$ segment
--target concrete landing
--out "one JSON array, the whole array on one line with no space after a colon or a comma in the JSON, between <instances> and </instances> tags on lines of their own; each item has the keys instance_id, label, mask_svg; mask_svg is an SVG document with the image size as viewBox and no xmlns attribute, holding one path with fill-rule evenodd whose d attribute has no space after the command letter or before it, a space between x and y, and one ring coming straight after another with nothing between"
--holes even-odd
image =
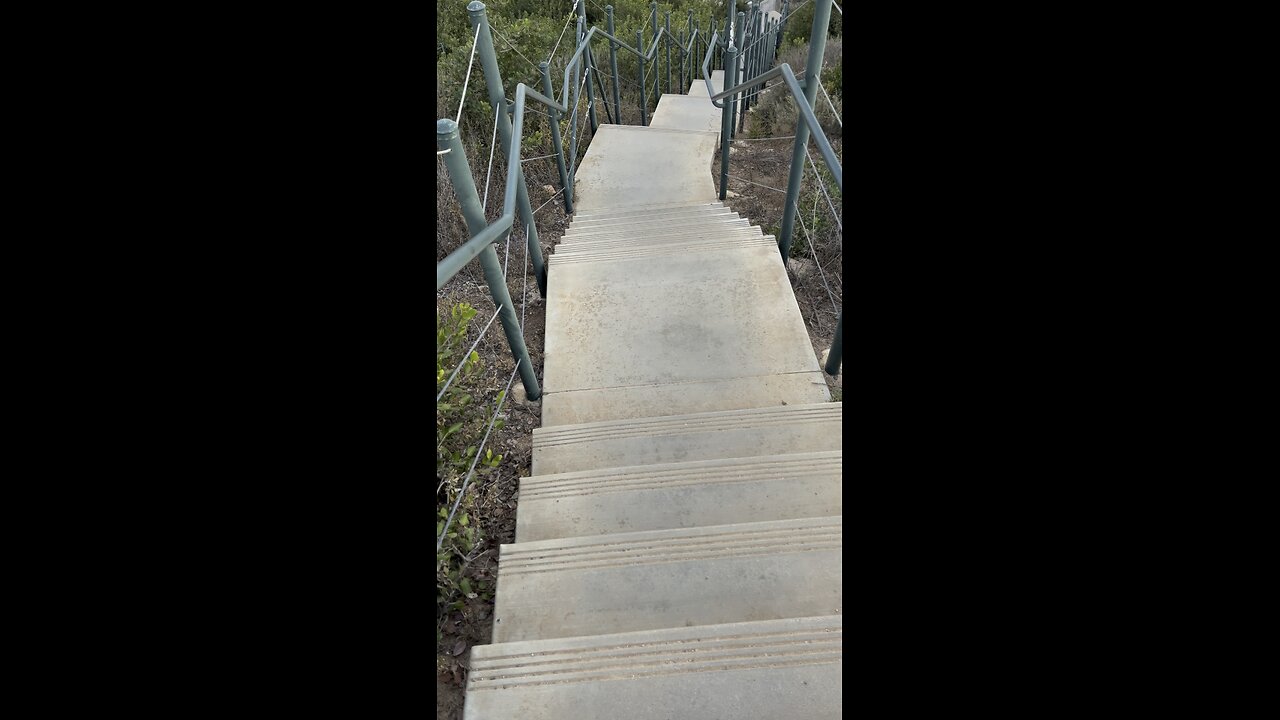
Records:
<instances>
[{"instance_id":1,"label":"concrete landing","mask_svg":"<svg viewBox=\"0 0 1280 720\"><path fill-rule=\"evenodd\" d=\"M837 614L842 611L841 516L615 534L501 545L492 639L496 643L689 626Z\"/></svg>"},{"instance_id":2,"label":"concrete landing","mask_svg":"<svg viewBox=\"0 0 1280 720\"><path fill-rule=\"evenodd\" d=\"M707 96L697 96L664 94L658 107L654 113L649 126L656 128L670 128L687 130L710 131L719 133L722 119L722 111L711 103Z\"/></svg>"},{"instance_id":3,"label":"concrete landing","mask_svg":"<svg viewBox=\"0 0 1280 720\"><path fill-rule=\"evenodd\" d=\"M700 78L690 84L688 96L693 97L710 98L707 89L705 80ZM724 91L724 70L714 70L711 74L711 82L716 93Z\"/></svg>"},{"instance_id":4,"label":"concrete landing","mask_svg":"<svg viewBox=\"0 0 1280 720\"><path fill-rule=\"evenodd\" d=\"M676 717L703 720L775 720L782 718L837 720L841 717L842 685L842 615L676 628L563 639L523 641L473 647L464 720L515 718L522 720L669 720Z\"/></svg>"},{"instance_id":5,"label":"concrete landing","mask_svg":"<svg viewBox=\"0 0 1280 720\"><path fill-rule=\"evenodd\" d=\"M819 402L828 399L818 363L775 243L761 238L754 243L725 240L696 252L679 252L658 248L645 253L608 248L619 261L625 256L649 258L648 268L658 261L662 272L647 272L632 262L568 262L593 256L555 253L550 261L546 318L543 417L544 428L566 417L646 417L659 409L656 403L618 404L601 395L607 406L598 410L584 407L562 412L563 392L633 388L637 396L655 392L674 401L666 415L745 407L742 396L721 394L715 382L744 378L756 379L738 386L755 402L764 402L767 396L750 392L752 385L772 376L811 373L799 384L805 388L816 380L815 392L780 398L768 404ZM572 401L580 406L592 396L580 395ZM712 241L692 239L689 244Z\"/></svg>"},{"instance_id":6,"label":"concrete landing","mask_svg":"<svg viewBox=\"0 0 1280 720\"><path fill-rule=\"evenodd\" d=\"M574 203L577 210L585 211L596 209L698 202L710 203L717 200L711 174L711 166L719 133L614 125L601 125L579 167L576 177Z\"/></svg>"}]
</instances>

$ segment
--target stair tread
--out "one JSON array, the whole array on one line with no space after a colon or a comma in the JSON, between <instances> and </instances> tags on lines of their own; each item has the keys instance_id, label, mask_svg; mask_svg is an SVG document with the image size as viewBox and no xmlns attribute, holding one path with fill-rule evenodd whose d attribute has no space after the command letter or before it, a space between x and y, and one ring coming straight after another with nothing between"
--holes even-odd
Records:
<instances>
[{"instance_id":1,"label":"stair tread","mask_svg":"<svg viewBox=\"0 0 1280 720\"><path fill-rule=\"evenodd\" d=\"M815 616L482 645L472 647L464 719L473 720L492 718L614 720L667 720L674 717L695 717L710 720L743 720L799 717L832 720L840 718L842 689L842 614Z\"/></svg>"},{"instance_id":2,"label":"stair tread","mask_svg":"<svg viewBox=\"0 0 1280 720\"><path fill-rule=\"evenodd\" d=\"M842 516L834 516L649 531L504 544L500 547L493 642L554 638L672 627L775 619L839 613L842 606Z\"/></svg>"},{"instance_id":3,"label":"stair tread","mask_svg":"<svg viewBox=\"0 0 1280 720\"><path fill-rule=\"evenodd\" d=\"M516 543L580 536L828 516L842 514L841 451L833 451L636 466L521 478L516 531Z\"/></svg>"},{"instance_id":4,"label":"stair tread","mask_svg":"<svg viewBox=\"0 0 1280 720\"><path fill-rule=\"evenodd\" d=\"M842 403L814 403L809 404L685 414L661 418L632 419L538 428L534 430L532 475L683 461L755 457L791 453L841 449Z\"/></svg>"}]
</instances>

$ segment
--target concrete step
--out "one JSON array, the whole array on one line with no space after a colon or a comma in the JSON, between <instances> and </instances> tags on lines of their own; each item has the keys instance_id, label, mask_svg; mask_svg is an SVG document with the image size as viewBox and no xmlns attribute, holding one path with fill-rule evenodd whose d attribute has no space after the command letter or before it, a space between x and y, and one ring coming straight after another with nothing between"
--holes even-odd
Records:
<instances>
[{"instance_id":1,"label":"concrete step","mask_svg":"<svg viewBox=\"0 0 1280 720\"><path fill-rule=\"evenodd\" d=\"M671 218L659 218L653 219L641 217L604 222L588 225L571 224L564 234L585 235L650 228L660 225L664 227L711 224L718 222L726 222L746 219L733 210L726 208L715 211Z\"/></svg>"},{"instance_id":2,"label":"concrete step","mask_svg":"<svg viewBox=\"0 0 1280 720\"><path fill-rule=\"evenodd\" d=\"M775 720L779 718L839 720L842 709L842 615L822 616L665 629L549 640L538 640L474 646L470 656L470 669L463 720L519 719L524 720L664 720L693 717L702 720Z\"/></svg>"},{"instance_id":3,"label":"concrete step","mask_svg":"<svg viewBox=\"0 0 1280 720\"><path fill-rule=\"evenodd\" d=\"M560 538L741 523L842 515L841 450L754 458L688 462L617 468L521 478L515 540L519 543Z\"/></svg>"},{"instance_id":4,"label":"concrete step","mask_svg":"<svg viewBox=\"0 0 1280 720\"><path fill-rule=\"evenodd\" d=\"M841 449L842 403L827 402L762 408L692 413L665 417L615 420L571 425L545 426L533 430L533 476L571 472L688 461L757 457Z\"/></svg>"},{"instance_id":5,"label":"concrete step","mask_svg":"<svg viewBox=\"0 0 1280 720\"><path fill-rule=\"evenodd\" d=\"M632 211L625 215L598 217L582 217L575 215L571 221L572 225L583 226L592 226L616 221L620 222L635 219L664 220L679 217L694 217L705 214L713 214L717 211L730 210L723 205L719 204L711 205L687 206L668 210Z\"/></svg>"},{"instance_id":6,"label":"concrete step","mask_svg":"<svg viewBox=\"0 0 1280 720\"><path fill-rule=\"evenodd\" d=\"M742 377L686 383L603 388L550 393L544 396L542 404L542 425L546 427L617 420L636 417L662 417L714 411L737 410L765 407L781 407L784 403L805 404L826 403L831 398L823 373L816 371L754 377Z\"/></svg>"},{"instance_id":7,"label":"concrete step","mask_svg":"<svg viewBox=\"0 0 1280 720\"><path fill-rule=\"evenodd\" d=\"M669 257L675 254L686 255L690 253L703 254L745 249L772 248L776 251L777 241L773 236L762 236L757 238L726 239L718 241L708 240L686 245L664 245L614 249L605 251L558 254L550 256L558 259L558 267L574 263L595 262L602 262Z\"/></svg>"},{"instance_id":8,"label":"concrete step","mask_svg":"<svg viewBox=\"0 0 1280 720\"><path fill-rule=\"evenodd\" d=\"M729 235L747 230L753 230L759 235L761 231L760 226L751 224L748 220L745 224L734 221L718 221L710 224L697 224L689 226L677 224L657 224L649 226L640 226L615 235L587 236L564 236L556 242L556 246L565 245L580 246L620 242L641 242L646 240L689 235L706 236ZM748 219L740 218L743 222Z\"/></svg>"},{"instance_id":9,"label":"concrete step","mask_svg":"<svg viewBox=\"0 0 1280 720\"><path fill-rule=\"evenodd\" d=\"M605 124L600 126L576 174L575 207L581 211L640 206L710 203L718 199L710 172L719 133Z\"/></svg>"},{"instance_id":10,"label":"concrete step","mask_svg":"<svg viewBox=\"0 0 1280 720\"><path fill-rule=\"evenodd\" d=\"M702 219L722 217L726 215L741 216L730 208L707 208L659 216L643 215L629 217L593 220L573 220L569 226L568 230L585 231L613 227L648 223L666 225L689 221L697 221Z\"/></svg>"},{"instance_id":11,"label":"concrete step","mask_svg":"<svg viewBox=\"0 0 1280 720\"><path fill-rule=\"evenodd\" d=\"M629 233L619 237L598 238L600 240L559 240L556 244L556 251L567 250L598 250L613 247L644 247L684 242L692 243L701 240L718 240L722 238L748 237L753 238L765 237L759 225L735 225L729 228L714 227L704 228L693 228L689 231L679 228L674 229L670 232L659 232Z\"/></svg>"},{"instance_id":12,"label":"concrete step","mask_svg":"<svg viewBox=\"0 0 1280 720\"><path fill-rule=\"evenodd\" d=\"M655 229L676 230L711 229L726 229L751 226L750 220L739 216L735 213L727 213L722 215L694 220L660 223L635 223L576 231L572 227L565 233L564 238L583 240L633 236L638 233L643 234L652 233Z\"/></svg>"},{"instance_id":13,"label":"concrete step","mask_svg":"<svg viewBox=\"0 0 1280 720\"><path fill-rule=\"evenodd\" d=\"M683 202L671 205L633 206L617 209L604 208L592 211L582 211L576 209L572 219L602 219L640 215L653 214L720 207L725 207L719 200L711 202L693 203Z\"/></svg>"},{"instance_id":14,"label":"concrete step","mask_svg":"<svg viewBox=\"0 0 1280 720\"><path fill-rule=\"evenodd\" d=\"M714 106L707 96L699 96L668 94L663 93L648 127L653 127L708 131L719 133L722 119L722 110ZM705 83L703 89L705 93Z\"/></svg>"},{"instance_id":15,"label":"concrete step","mask_svg":"<svg viewBox=\"0 0 1280 720\"><path fill-rule=\"evenodd\" d=\"M842 517L836 516L592 536L500 545L493 642L498 643L690 626L838 614L842 612Z\"/></svg>"},{"instance_id":16,"label":"concrete step","mask_svg":"<svg viewBox=\"0 0 1280 720\"><path fill-rule=\"evenodd\" d=\"M751 244L766 237L753 225L730 232L721 231L649 238L633 238L563 246L557 245L555 253L565 257L586 254L610 253L620 251L663 249L669 252L685 248L704 249L713 243L722 245L736 243Z\"/></svg>"}]
</instances>

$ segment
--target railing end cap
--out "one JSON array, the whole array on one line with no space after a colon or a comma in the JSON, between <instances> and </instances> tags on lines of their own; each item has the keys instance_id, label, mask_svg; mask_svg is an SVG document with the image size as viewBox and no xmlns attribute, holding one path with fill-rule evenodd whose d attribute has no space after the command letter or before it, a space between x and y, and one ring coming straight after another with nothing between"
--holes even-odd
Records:
<instances>
[{"instance_id":1,"label":"railing end cap","mask_svg":"<svg viewBox=\"0 0 1280 720\"><path fill-rule=\"evenodd\" d=\"M445 136L453 134L458 131L458 124L452 119L445 118L437 120L437 134L440 136Z\"/></svg>"},{"instance_id":2,"label":"railing end cap","mask_svg":"<svg viewBox=\"0 0 1280 720\"><path fill-rule=\"evenodd\" d=\"M484 11L486 7L484 3L479 0L472 0L467 6L467 10L471 13L476 13Z\"/></svg>"}]
</instances>

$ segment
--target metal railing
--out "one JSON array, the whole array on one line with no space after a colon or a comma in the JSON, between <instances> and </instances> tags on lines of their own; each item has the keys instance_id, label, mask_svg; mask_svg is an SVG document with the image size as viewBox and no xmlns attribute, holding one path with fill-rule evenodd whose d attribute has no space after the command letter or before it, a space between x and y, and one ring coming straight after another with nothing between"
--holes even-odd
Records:
<instances>
[{"instance_id":1,"label":"metal railing","mask_svg":"<svg viewBox=\"0 0 1280 720\"><path fill-rule=\"evenodd\" d=\"M671 90L672 43L681 69L681 92L686 61L693 77L698 48L706 48L700 68L713 106L722 108L720 200L726 199L730 141L755 95L765 91L768 82L779 77L800 106L779 247L784 259L789 253L807 143L811 134L824 161L842 191L841 167L813 111L832 0L817 0L807 73L798 78L787 64L772 67L788 15L786 3L780 21L766 19L757 3L749 2L747 12L735 12L736 1L732 0L724 21L727 35L733 18L733 38L741 40L741 49L721 38L713 17L710 37L705 39L689 11L687 39L671 34L669 12L664 25L657 25L657 2L651 4L652 39L646 51L639 28L635 48L614 35L613 6L605 6L607 29L585 27L585 3L577 1L577 45L565 66L560 97L555 99L548 62L539 63L542 93L519 82L512 102L507 102L485 6L477 0L467 5L469 20L476 31L473 52L479 56L491 106L495 109L495 136L507 159L507 179L501 215L487 224L455 120L443 119L437 122L438 154L442 154L471 238L437 264L437 291L472 260L478 257L529 400L539 399L541 392L493 244L509 238L518 221L526 228L526 252L542 296L547 296L547 275L522 166L521 149L526 102L531 98L547 108L565 210L572 214L577 156L578 110L584 88L588 98L588 115L593 134L599 126L591 77L597 71L593 56L593 42L608 40L615 119L621 117L616 53L621 48L638 58L641 122L648 124L646 66L654 62L655 91L658 80L659 51L665 38L667 86ZM572 107L570 161L566 166L558 119ZM831 375L839 373L842 312L825 369ZM710 79L710 69L718 59L726 74L725 89L716 94ZM599 84L607 113L608 96Z\"/></svg>"}]
</instances>

